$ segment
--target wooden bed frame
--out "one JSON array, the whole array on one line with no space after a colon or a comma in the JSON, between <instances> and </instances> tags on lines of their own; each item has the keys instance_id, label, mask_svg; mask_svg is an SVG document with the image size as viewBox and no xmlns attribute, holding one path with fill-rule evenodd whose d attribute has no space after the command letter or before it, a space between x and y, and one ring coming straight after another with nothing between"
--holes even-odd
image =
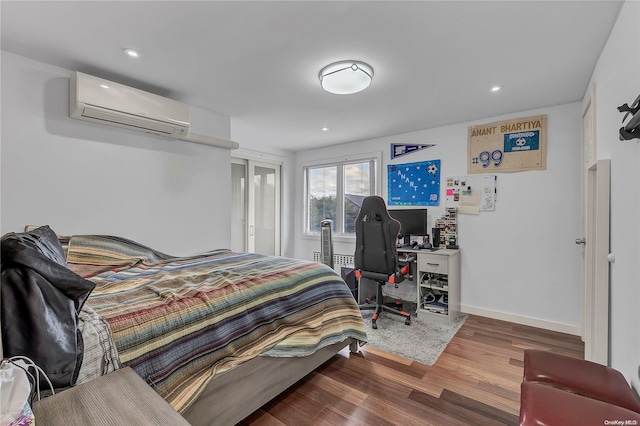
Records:
<instances>
[{"instance_id":1,"label":"wooden bed frame","mask_svg":"<svg viewBox=\"0 0 640 426\"><path fill-rule=\"evenodd\" d=\"M342 342L325 347L306 357L257 357L213 379L205 388L203 392L182 415L189 423L195 426L204 425L219 425L224 426L235 425L323 364L348 345L351 352L357 352L359 347L356 340L350 338ZM2 357L2 338L0 332L0 357Z\"/></svg>"},{"instance_id":2,"label":"wooden bed frame","mask_svg":"<svg viewBox=\"0 0 640 426\"><path fill-rule=\"evenodd\" d=\"M348 345L351 352L358 352L358 343L351 338L346 341L326 347L306 357L275 358L271 357L257 357L213 379L198 398L182 415L191 425L234 425L248 416L331 358Z\"/></svg>"}]
</instances>

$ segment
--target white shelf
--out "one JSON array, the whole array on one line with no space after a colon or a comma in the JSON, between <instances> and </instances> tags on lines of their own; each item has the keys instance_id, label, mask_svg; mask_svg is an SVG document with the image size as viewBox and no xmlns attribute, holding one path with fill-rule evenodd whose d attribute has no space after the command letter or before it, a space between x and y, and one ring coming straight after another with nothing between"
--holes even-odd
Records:
<instances>
[{"instance_id":1,"label":"white shelf","mask_svg":"<svg viewBox=\"0 0 640 426\"><path fill-rule=\"evenodd\" d=\"M452 323L458 315L460 310L460 249L446 249L429 252L417 252L417 267L416 276L420 278L416 279L417 289L418 317L426 317L444 323ZM448 310L441 313L431 311L424 308L424 295L428 292L433 292L436 296L436 300L446 297L448 305ZM447 287L438 285L447 281Z\"/></svg>"}]
</instances>

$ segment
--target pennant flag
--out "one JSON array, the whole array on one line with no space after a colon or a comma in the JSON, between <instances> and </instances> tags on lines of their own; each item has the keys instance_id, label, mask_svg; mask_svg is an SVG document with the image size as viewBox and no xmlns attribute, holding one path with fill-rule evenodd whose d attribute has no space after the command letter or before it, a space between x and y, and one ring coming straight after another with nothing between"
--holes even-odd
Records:
<instances>
[{"instance_id":1,"label":"pennant flag","mask_svg":"<svg viewBox=\"0 0 640 426\"><path fill-rule=\"evenodd\" d=\"M392 159L424 149L434 146L436 144L424 144L420 145L408 144L391 144L391 159Z\"/></svg>"}]
</instances>

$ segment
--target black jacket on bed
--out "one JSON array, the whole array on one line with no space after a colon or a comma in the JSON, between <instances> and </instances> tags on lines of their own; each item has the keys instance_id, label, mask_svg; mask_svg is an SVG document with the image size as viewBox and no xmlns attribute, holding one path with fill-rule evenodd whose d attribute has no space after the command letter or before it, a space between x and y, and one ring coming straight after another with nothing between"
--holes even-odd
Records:
<instances>
[{"instance_id":1,"label":"black jacket on bed","mask_svg":"<svg viewBox=\"0 0 640 426\"><path fill-rule=\"evenodd\" d=\"M47 227L42 227L30 233L9 233L1 238L1 284L0 291L2 344L4 358L20 355L30 357L47 375L55 388L69 387L75 383L82 362L83 352L83 343L81 334L78 329L78 314L84 302L95 286L92 282L84 279L63 266L64 254L55 234Z\"/></svg>"}]
</instances>

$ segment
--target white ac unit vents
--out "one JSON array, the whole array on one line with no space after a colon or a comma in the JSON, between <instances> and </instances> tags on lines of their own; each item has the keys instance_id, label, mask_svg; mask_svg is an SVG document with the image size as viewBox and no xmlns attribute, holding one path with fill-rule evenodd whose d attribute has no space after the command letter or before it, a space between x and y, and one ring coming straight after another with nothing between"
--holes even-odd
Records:
<instances>
[{"instance_id":1,"label":"white ac unit vents","mask_svg":"<svg viewBox=\"0 0 640 426\"><path fill-rule=\"evenodd\" d=\"M238 148L238 144L234 142L197 134L190 132L190 107L180 102L154 94L79 72L75 72L71 77L70 86L70 117L82 120L138 131L204 144L232 149Z\"/></svg>"},{"instance_id":2,"label":"white ac unit vents","mask_svg":"<svg viewBox=\"0 0 640 426\"><path fill-rule=\"evenodd\" d=\"M75 72L71 77L70 90L70 117L128 129L141 131L180 139L188 134L190 126L190 110L189 106L174 100L79 72Z\"/></svg>"}]
</instances>

